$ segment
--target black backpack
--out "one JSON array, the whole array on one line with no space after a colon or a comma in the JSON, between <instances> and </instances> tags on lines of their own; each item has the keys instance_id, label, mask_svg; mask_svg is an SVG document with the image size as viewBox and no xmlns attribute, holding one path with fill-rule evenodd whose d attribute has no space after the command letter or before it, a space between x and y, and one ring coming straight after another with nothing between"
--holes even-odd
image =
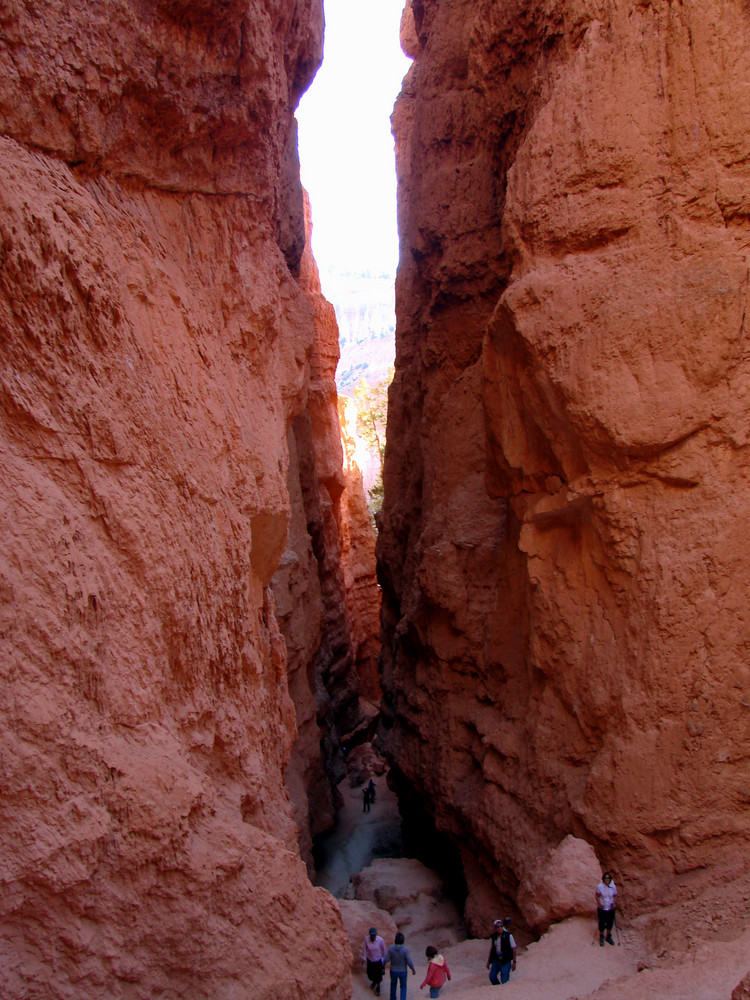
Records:
<instances>
[{"instance_id":1,"label":"black backpack","mask_svg":"<svg viewBox=\"0 0 750 1000\"><path fill-rule=\"evenodd\" d=\"M510 941L511 936L509 931L503 930L498 936L495 943L495 951L501 963L505 964L512 961L513 957L513 950Z\"/></svg>"}]
</instances>

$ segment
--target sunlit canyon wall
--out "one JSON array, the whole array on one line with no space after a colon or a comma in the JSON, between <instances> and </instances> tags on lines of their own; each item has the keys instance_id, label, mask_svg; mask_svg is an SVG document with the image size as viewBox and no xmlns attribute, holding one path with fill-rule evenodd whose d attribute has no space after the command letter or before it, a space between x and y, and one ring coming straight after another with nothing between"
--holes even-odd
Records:
<instances>
[{"instance_id":1,"label":"sunlit canyon wall","mask_svg":"<svg viewBox=\"0 0 750 1000\"><path fill-rule=\"evenodd\" d=\"M119 0L90 4L11 0L0 14L0 445L2 451L0 589L0 958L3 997L109 998L348 997L350 954L338 911L328 894L311 886L300 852L310 849L309 794L329 800L337 734L316 706L313 726L332 744L324 763L312 760L303 698L299 741L278 607L290 600L276 572L298 542L302 559L312 543L296 506L312 437L318 441L319 498L339 490L341 448L321 463L320 441L334 433L335 397L327 399L317 324L321 308L300 264L305 238L293 109L321 59L323 23L321 0L243 0L139 3ZM335 663L354 661L342 623L319 622L311 647L335 650ZM305 693L329 667L318 662ZM311 952L317 956L314 977L304 965ZM322 587L317 568L308 586Z\"/></svg>"},{"instance_id":2,"label":"sunlit canyon wall","mask_svg":"<svg viewBox=\"0 0 750 1000\"><path fill-rule=\"evenodd\" d=\"M401 244L397 297L397 373L391 390L380 555L384 613L385 746L402 781L417 795L438 829L458 845L468 886L467 921L479 933L501 901L518 903L522 919L529 874L568 833L586 839L619 881L627 914L663 912L648 928L665 937L708 908L725 934L747 918L750 811L750 545L748 293L750 289L750 15L746 4L615 0L413 0L402 22L403 45L415 59L395 111Z\"/></svg>"}]
</instances>

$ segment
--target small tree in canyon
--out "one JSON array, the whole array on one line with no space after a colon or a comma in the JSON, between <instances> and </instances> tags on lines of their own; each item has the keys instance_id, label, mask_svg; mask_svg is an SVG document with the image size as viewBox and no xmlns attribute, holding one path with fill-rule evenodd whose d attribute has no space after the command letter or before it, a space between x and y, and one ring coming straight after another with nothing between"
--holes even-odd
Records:
<instances>
[{"instance_id":1,"label":"small tree in canyon","mask_svg":"<svg viewBox=\"0 0 750 1000\"><path fill-rule=\"evenodd\" d=\"M355 389L354 396L357 407L357 433L365 442L370 452L378 458L378 471L374 484L368 492L370 500L368 505L373 516L381 509L383 498L383 469L386 434L387 404L388 388L394 376L394 367L390 365L387 375L371 386L362 378Z\"/></svg>"}]
</instances>

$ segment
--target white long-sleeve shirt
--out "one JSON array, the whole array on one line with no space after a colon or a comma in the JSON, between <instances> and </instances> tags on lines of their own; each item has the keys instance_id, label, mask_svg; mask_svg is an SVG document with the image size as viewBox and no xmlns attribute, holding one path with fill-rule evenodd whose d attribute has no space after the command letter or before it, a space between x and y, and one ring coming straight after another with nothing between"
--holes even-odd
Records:
<instances>
[{"instance_id":1,"label":"white long-sleeve shirt","mask_svg":"<svg viewBox=\"0 0 750 1000\"><path fill-rule=\"evenodd\" d=\"M386 949L384 939L378 935L373 939L368 935L365 939L363 949L363 961L367 959L373 962L380 961L384 961L386 956Z\"/></svg>"},{"instance_id":2,"label":"white long-sleeve shirt","mask_svg":"<svg viewBox=\"0 0 750 1000\"><path fill-rule=\"evenodd\" d=\"M617 890L613 881L610 881L609 885L602 881L597 885L596 892L597 904L599 908L605 911L613 910L615 904L615 898L617 894Z\"/></svg>"}]
</instances>

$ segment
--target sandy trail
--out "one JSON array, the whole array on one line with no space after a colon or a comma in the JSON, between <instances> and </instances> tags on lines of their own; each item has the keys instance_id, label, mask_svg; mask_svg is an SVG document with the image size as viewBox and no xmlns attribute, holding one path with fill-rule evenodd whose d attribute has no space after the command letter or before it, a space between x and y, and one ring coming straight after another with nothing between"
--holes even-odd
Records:
<instances>
[{"instance_id":1,"label":"sandy trail","mask_svg":"<svg viewBox=\"0 0 750 1000\"><path fill-rule=\"evenodd\" d=\"M343 897L352 875L358 872L376 858L402 856L400 820L396 795L388 787L384 776L375 780L377 792L376 801L369 812L362 812L362 787L350 788L346 779L338 786L345 803L337 816L336 827L316 843L317 883L339 898Z\"/></svg>"},{"instance_id":2,"label":"sandy trail","mask_svg":"<svg viewBox=\"0 0 750 1000\"><path fill-rule=\"evenodd\" d=\"M441 989L440 1000L586 1000L729 1000L734 988L750 966L750 929L738 941L707 943L664 965L637 972L642 953L637 939L625 929L621 930L621 945L599 948L594 919L572 918L554 926L538 941L519 949L517 970L504 988L490 985L486 965L489 946L487 939L468 939L443 950L453 978ZM377 800L370 813L362 813L362 788L349 789L347 781L339 787L345 801L335 828L319 846L320 865L317 882L339 898L345 895L350 877L379 857L401 857L400 820L396 799L383 778L377 780ZM428 963L423 953L429 938L420 933L409 934L406 927L406 939L417 973L408 976L407 1000L428 996L428 990L419 990ZM365 1000L373 995L359 962L354 963L351 1000ZM380 995L389 998L390 978L387 970Z\"/></svg>"}]
</instances>

